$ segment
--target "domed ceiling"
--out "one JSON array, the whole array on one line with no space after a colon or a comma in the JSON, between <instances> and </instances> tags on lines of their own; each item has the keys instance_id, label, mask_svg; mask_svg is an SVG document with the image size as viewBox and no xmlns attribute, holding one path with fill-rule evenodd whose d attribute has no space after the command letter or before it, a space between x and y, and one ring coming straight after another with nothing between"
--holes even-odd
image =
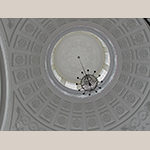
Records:
<instances>
[{"instance_id":1,"label":"domed ceiling","mask_svg":"<svg viewBox=\"0 0 150 150\"><path fill-rule=\"evenodd\" d=\"M127 131L144 130L150 130L150 37L149 19L135 18L56 18L51 19L45 18L31 18L29 19L9 18L0 19L0 130L9 130L26 131L31 130L38 131L53 130L55 131L60 130L75 131L84 130L88 131L95 130L108 131L112 130L117 131L123 130Z\"/></svg>"}]
</instances>

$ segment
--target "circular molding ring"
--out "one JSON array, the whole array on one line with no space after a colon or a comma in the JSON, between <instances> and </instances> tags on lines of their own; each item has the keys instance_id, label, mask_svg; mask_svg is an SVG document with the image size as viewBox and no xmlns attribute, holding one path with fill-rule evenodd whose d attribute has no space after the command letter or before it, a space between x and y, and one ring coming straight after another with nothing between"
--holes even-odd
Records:
<instances>
[{"instance_id":1,"label":"circular molding ring","mask_svg":"<svg viewBox=\"0 0 150 150\"><path fill-rule=\"evenodd\" d=\"M61 28L61 32L60 32L54 36L50 43L46 56L46 64L45 62L46 67L45 67L47 72L49 76L49 79L53 86L62 93L66 95L67 96L77 98L87 98L88 95L83 95L81 92L77 91L67 88L60 83L58 81L54 75L52 70L51 63L50 64L51 60L52 51L58 41L65 35L71 32L80 31L86 31L90 32L94 34L104 41L104 42L108 48L108 49L110 56L110 67L106 76L103 80L103 82L101 85L102 88L97 92L99 93L93 94L96 95L100 95L103 90L111 81L114 77L116 72L117 64L117 55L116 48L114 44L110 39L111 38L107 37L106 33L100 30L92 25L93 26L86 25L86 26L80 22L80 23L76 25L76 23L74 26L72 25L69 27L64 28L63 31ZM93 95L92 96L90 97L93 97Z\"/></svg>"}]
</instances>

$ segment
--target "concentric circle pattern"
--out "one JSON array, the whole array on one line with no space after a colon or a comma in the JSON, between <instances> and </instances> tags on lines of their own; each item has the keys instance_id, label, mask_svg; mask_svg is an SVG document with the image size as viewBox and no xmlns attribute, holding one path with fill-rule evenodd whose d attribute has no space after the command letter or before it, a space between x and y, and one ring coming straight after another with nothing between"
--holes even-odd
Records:
<instances>
[{"instance_id":1,"label":"concentric circle pattern","mask_svg":"<svg viewBox=\"0 0 150 150\"><path fill-rule=\"evenodd\" d=\"M128 19L117 19L113 18L109 19L47 19L16 19L1 19L0 24L1 48L3 59L4 57L6 76L6 89L4 94L6 99L1 101L6 104L4 105L3 119L0 119L1 130L84 130L150 130L150 87L149 83L150 75L150 32L148 23L143 19L136 19L132 18ZM73 27L80 27L85 28L93 29L103 35L110 45L110 68L108 74L102 83L99 92L87 97L77 97L67 94L66 90L60 85L55 84L55 80L50 77L50 73L47 69L47 59L51 45L61 32L65 32ZM75 95L77 93L71 93Z\"/></svg>"}]
</instances>

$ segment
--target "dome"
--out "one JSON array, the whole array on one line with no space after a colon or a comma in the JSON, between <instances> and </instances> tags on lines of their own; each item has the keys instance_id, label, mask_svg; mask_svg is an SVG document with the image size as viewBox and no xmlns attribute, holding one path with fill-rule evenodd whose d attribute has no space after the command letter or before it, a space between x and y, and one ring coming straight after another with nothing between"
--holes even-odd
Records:
<instances>
[{"instance_id":1,"label":"dome","mask_svg":"<svg viewBox=\"0 0 150 150\"><path fill-rule=\"evenodd\" d=\"M150 88L149 84L150 70L150 19L134 18L39 18L15 18L2 18L0 24L1 37L0 48L0 130L43 131L47 130L54 131L58 130L77 131L98 131L108 131L112 130L117 131L126 130L130 131L137 130L150 130L149 122L150 110Z\"/></svg>"}]
</instances>

